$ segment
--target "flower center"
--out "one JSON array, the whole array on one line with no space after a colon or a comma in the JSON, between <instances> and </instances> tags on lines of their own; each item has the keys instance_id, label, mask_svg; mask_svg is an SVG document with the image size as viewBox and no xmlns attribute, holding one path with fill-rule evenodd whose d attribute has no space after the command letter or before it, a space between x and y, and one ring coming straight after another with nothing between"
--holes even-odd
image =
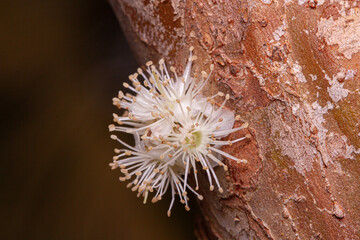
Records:
<instances>
[{"instance_id":1,"label":"flower center","mask_svg":"<svg viewBox=\"0 0 360 240\"><path fill-rule=\"evenodd\" d=\"M202 137L203 137L202 133L200 131L196 131L191 134L192 135L185 138L186 144L188 144L191 149L197 148L201 145L202 141Z\"/></svg>"}]
</instances>

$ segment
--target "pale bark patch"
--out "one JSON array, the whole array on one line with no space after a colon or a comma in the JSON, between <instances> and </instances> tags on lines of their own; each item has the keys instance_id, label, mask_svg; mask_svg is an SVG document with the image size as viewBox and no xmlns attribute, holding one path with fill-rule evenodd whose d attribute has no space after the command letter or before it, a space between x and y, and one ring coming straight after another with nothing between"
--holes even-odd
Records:
<instances>
[{"instance_id":1,"label":"pale bark patch","mask_svg":"<svg viewBox=\"0 0 360 240\"><path fill-rule=\"evenodd\" d=\"M324 39L328 45L338 45L338 50L339 54L343 54L347 59L351 59L353 54L359 53L360 49L360 14L352 8L348 15L342 16L335 20L332 16L327 19L322 17L318 22L318 29L317 36Z\"/></svg>"}]
</instances>

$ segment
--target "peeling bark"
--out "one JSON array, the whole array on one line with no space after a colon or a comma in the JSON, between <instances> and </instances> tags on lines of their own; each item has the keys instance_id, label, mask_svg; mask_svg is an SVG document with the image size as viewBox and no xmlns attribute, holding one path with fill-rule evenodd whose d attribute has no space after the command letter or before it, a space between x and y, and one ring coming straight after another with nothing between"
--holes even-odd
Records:
<instances>
[{"instance_id":1,"label":"peeling bark","mask_svg":"<svg viewBox=\"0 0 360 240\"><path fill-rule=\"evenodd\" d=\"M249 132L253 136L248 142L238 142L225 150L238 157L247 159L249 163L245 165L227 161L230 170L226 175L221 168L216 170L226 191L222 194L208 191L208 183L202 178L200 190L205 197L200 204L204 218L199 220L197 235L199 239L360 239L360 48L360 2L335 0L240 0L109 0L140 63L162 57L180 70L184 67L189 46L194 46L198 59L193 67L195 72L208 69L211 63L216 64L212 79L204 95L211 94L220 90L230 94L232 102L228 106L241 116L242 120L249 123Z\"/></svg>"}]
</instances>

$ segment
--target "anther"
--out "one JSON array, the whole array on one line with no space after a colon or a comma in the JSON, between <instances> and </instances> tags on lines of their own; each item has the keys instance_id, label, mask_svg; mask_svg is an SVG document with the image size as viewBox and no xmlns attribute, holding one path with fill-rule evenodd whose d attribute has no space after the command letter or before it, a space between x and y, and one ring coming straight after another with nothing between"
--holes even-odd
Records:
<instances>
[{"instance_id":1,"label":"anther","mask_svg":"<svg viewBox=\"0 0 360 240\"><path fill-rule=\"evenodd\" d=\"M247 160L245 159L237 159L237 161L235 161L239 164L240 163L247 163Z\"/></svg>"},{"instance_id":2,"label":"anther","mask_svg":"<svg viewBox=\"0 0 360 240\"><path fill-rule=\"evenodd\" d=\"M118 94L118 98L121 99L124 97L124 93L121 91L119 91Z\"/></svg>"},{"instance_id":3,"label":"anther","mask_svg":"<svg viewBox=\"0 0 360 240\"><path fill-rule=\"evenodd\" d=\"M110 132L115 131L115 125L114 124L110 124L108 127Z\"/></svg>"}]
</instances>

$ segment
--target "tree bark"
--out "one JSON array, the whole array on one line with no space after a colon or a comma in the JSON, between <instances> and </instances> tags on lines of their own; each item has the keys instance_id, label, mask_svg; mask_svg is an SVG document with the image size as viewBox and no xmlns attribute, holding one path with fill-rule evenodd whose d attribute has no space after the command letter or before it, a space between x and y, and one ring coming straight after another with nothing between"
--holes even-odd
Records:
<instances>
[{"instance_id":1,"label":"tree bark","mask_svg":"<svg viewBox=\"0 0 360 240\"><path fill-rule=\"evenodd\" d=\"M248 164L239 164L225 160L230 169L226 174L221 167L216 171L226 191L222 194L209 191L205 178L201 178L203 201L199 202L204 217L199 222L196 233L199 239L360 239L360 41L360 1L322 0L196 0L192 1L176 0L109 0L139 62L162 58L182 71L189 53L189 47L194 46L197 57L193 72L208 71L210 63L216 64L211 81L204 94L209 95L220 90L231 94L231 103L227 106L240 115L243 121L249 123L248 132L253 136L250 140L238 143L226 148L229 153L248 160ZM235 133L239 136L246 132Z\"/></svg>"}]
</instances>

